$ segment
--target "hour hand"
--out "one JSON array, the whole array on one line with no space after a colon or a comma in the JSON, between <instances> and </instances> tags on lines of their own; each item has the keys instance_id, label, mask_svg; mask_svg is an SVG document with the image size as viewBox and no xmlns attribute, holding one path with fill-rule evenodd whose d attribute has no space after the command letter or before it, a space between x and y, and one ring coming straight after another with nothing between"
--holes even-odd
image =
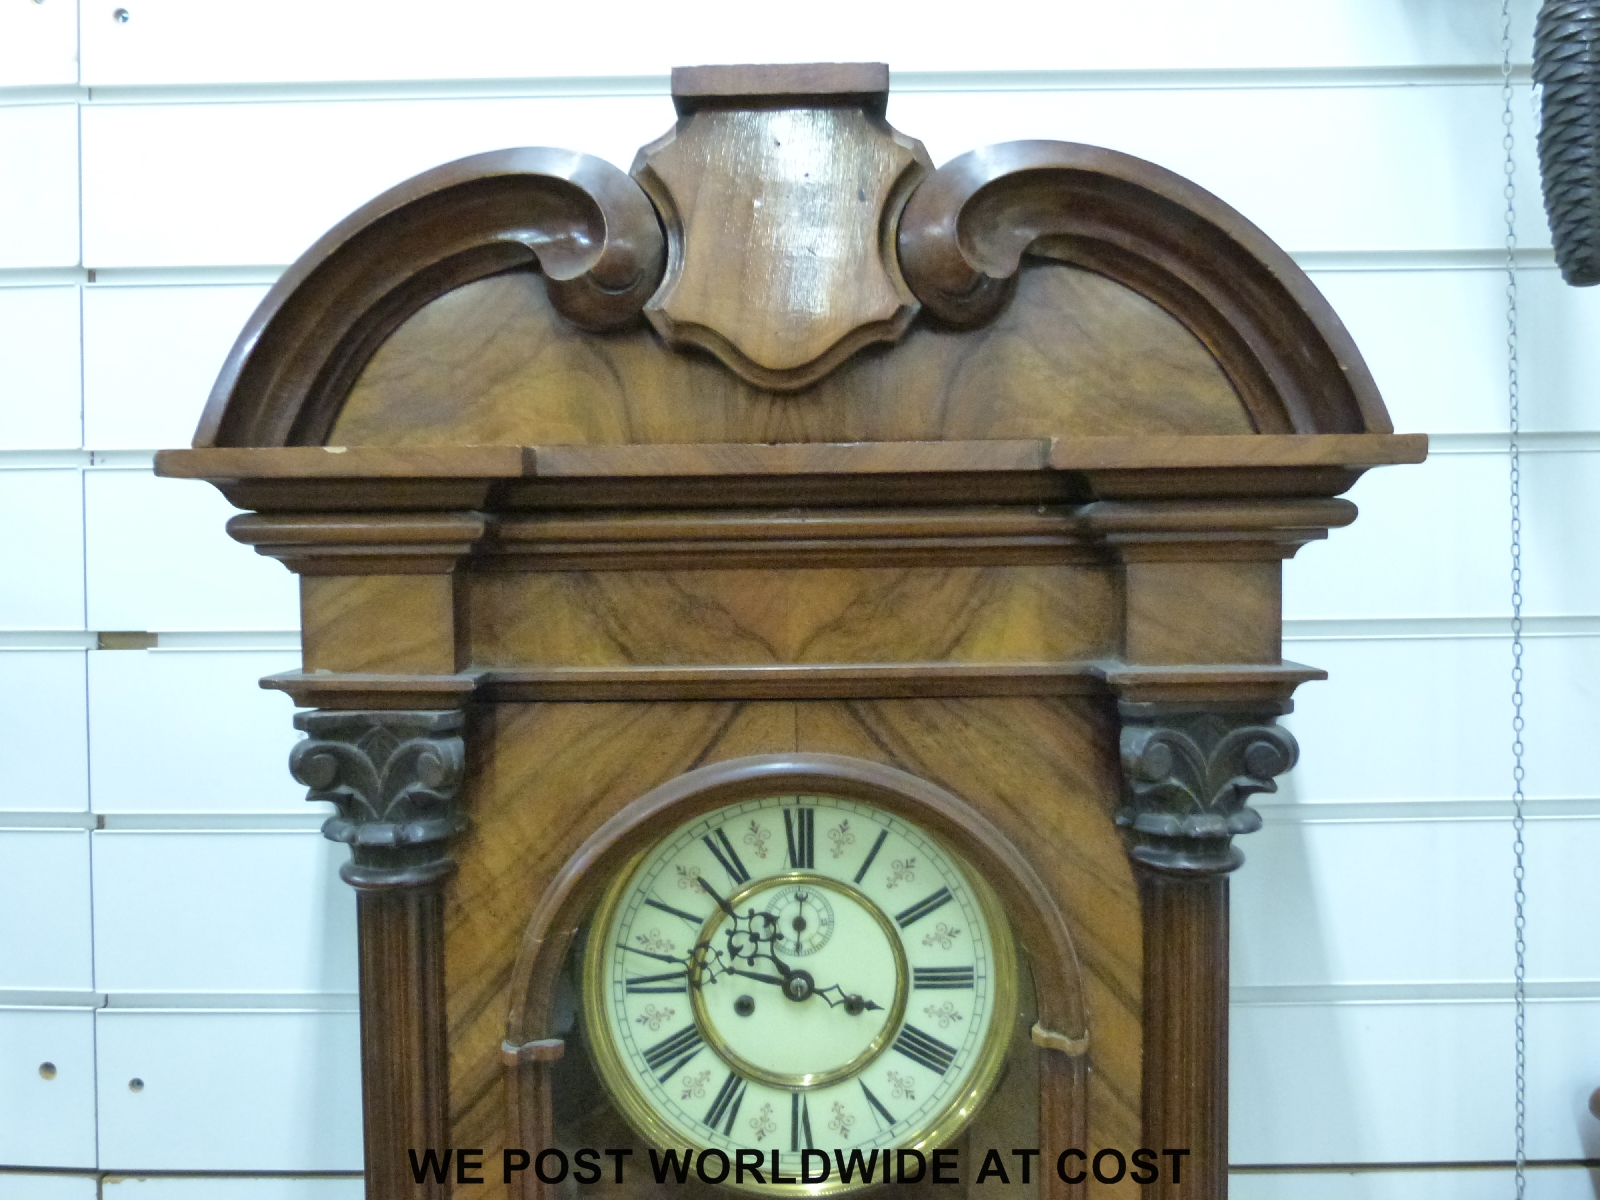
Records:
<instances>
[{"instance_id":1,"label":"hour hand","mask_svg":"<svg viewBox=\"0 0 1600 1200\"><path fill-rule=\"evenodd\" d=\"M858 994L847 994L837 983L826 988L817 989L815 993L823 998L831 1008L842 1005L852 1015L865 1011L881 1011L883 1007L874 1001L864 998Z\"/></svg>"},{"instance_id":2,"label":"hour hand","mask_svg":"<svg viewBox=\"0 0 1600 1200\"><path fill-rule=\"evenodd\" d=\"M725 915L737 921L737 914L733 907L701 876L698 880L699 887L712 899Z\"/></svg>"},{"instance_id":3,"label":"hour hand","mask_svg":"<svg viewBox=\"0 0 1600 1200\"><path fill-rule=\"evenodd\" d=\"M735 967L726 967L727 972L734 975L776 985L781 987L786 984L786 980L781 977L765 973L751 971Z\"/></svg>"}]
</instances>

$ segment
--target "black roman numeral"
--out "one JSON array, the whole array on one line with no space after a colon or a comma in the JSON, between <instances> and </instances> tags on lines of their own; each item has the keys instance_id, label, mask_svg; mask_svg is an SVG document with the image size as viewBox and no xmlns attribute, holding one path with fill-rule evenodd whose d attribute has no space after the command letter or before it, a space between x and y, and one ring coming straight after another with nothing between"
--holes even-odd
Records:
<instances>
[{"instance_id":1,"label":"black roman numeral","mask_svg":"<svg viewBox=\"0 0 1600 1200\"><path fill-rule=\"evenodd\" d=\"M703 836L702 841L736 884L742 884L748 881L750 877L725 832L719 827L715 832L715 841L711 835Z\"/></svg>"},{"instance_id":2,"label":"black roman numeral","mask_svg":"<svg viewBox=\"0 0 1600 1200\"><path fill-rule=\"evenodd\" d=\"M633 976L626 979L625 991L630 994L656 994L685 993L687 989L687 975L685 970L651 975Z\"/></svg>"},{"instance_id":3,"label":"black roman numeral","mask_svg":"<svg viewBox=\"0 0 1600 1200\"><path fill-rule=\"evenodd\" d=\"M788 842L789 861L792 869L814 869L814 809L807 807L798 807L792 810L785 807L783 812Z\"/></svg>"},{"instance_id":4,"label":"black roman numeral","mask_svg":"<svg viewBox=\"0 0 1600 1200\"><path fill-rule=\"evenodd\" d=\"M904 1026L893 1044L893 1048L913 1061L941 1075L947 1071L957 1054L957 1050L908 1023Z\"/></svg>"},{"instance_id":5,"label":"black roman numeral","mask_svg":"<svg viewBox=\"0 0 1600 1200\"><path fill-rule=\"evenodd\" d=\"M888 829L881 830L868 852L853 880L859 886L878 854L888 835Z\"/></svg>"},{"instance_id":6,"label":"black roman numeral","mask_svg":"<svg viewBox=\"0 0 1600 1200\"><path fill-rule=\"evenodd\" d=\"M652 1072L660 1072L657 1079L663 1083L695 1057L704 1045L699 1031L695 1026L690 1025L642 1052L647 1066Z\"/></svg>"},{"instance_id":7,"label":"black roman numeral","mask_svg":"<svg viewBox=\"0 0 1600 1200\"><path fill-rule=\"evenodd\" d=\"M933 912L952 900L953 896L947 887L943 887L896 915L895 920L902 929L907 927Z\"/></svg>"},{"instance_id":8,"label":"black roman numeral","mask_svg":"<svg viewBox=\"0 0 1600 1200\"><path fill-rule=\"evenodd\" d=\"M791 1094L791 1151L797 1152L803 1149L814 1148L807 1104L804 1093L796 1092Z\"/></svg>"},{"instance_id":9,"label":"black roman numeral","mask_svg":"<svg viewBox=\"0 0 1600 1200\"><path fill-rule=\"evenodd\" d=\"M964 967L913 967L913 987L919 989L974 989L975 968L970 966Z\"/></svg>"},{"instance_id":10,"label":"black roman numeral","mask_svg":"<svg viewBox=\"0 0 1600 1200\"><path fill-rule=\"evenodd\" d=\"M895 1123L895 1119L877 1097L872 1093L863 1080L858 1081L867 1101L876 1114L881 1117L886 1127L892 1127Z\"/></svg>"},{"instance_id":11,"label":"black roman numeral","mask_svg":"<svg viewBox=\"0 0 1600 1200\"><path fill-rule=\"evenodd\" d=\"M681 918L698 930L704 922L705 918L666 904L650 897L646 897L643 903L667 914Z\"/></svg>"},{"instance_id":12,"label":"black roman numeral","mask_svg":"<svg viewBox=\"0 0 1600 1200\"><path fill-rule=\"evenodd\" d=\"M731 1070L704 1118L704 1123L715 1131L720 1123L723 1136L731 1136L731 1131L746 1089L746 1081Z\"/></svg>"}]
</instances>

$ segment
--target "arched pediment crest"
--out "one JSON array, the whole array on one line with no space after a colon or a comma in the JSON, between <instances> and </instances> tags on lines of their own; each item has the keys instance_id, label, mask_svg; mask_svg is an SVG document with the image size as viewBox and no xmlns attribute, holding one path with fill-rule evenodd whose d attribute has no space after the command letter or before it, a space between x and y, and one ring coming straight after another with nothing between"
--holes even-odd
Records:
<instances>
[{"instance_id":1,"label":"arched pediment crest","mask_svg":"<svg viewBox=\"0 0 1600 1200\"><path fill-rule=\"evenodd\" d=\"M290 268L251 319L226 362L195 440L196 446L322 445L365 365L400 324L434 299L492 275L536 269L560 318L596 336L649 319L660 354L709 354L748 385L773 393L807 389L873 344L898 343L916 323L967 331L995 321L1030 264L1060 263L1113 280L1176 319L1214 358L1257 433L1385 433L1393 431L1369 372L1336 314L1287 254L1242 215L1202 188L1154 164L1111 150L1065 142L1020 140L973 150L933 171L920 144L885 123L886 67L695 68L674 74L675 130L641 151L632 178L596 157L540 147L477 155L428 171L380 196L341 223Z\"/></svg>"}]
</instances>

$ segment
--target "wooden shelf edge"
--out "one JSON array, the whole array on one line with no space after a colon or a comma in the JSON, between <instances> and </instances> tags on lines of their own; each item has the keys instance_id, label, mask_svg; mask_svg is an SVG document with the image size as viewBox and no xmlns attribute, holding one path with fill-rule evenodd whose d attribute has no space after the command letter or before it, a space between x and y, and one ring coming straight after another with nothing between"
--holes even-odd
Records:
<instances>
[{"instance_id":1,"label":"wooden shelf edge","mask_svg":"<svg viewBox=\"0 0 1600 1200\"><path fill-rule=\"evenodd\" d=\"M217 481L316 479L457 479L461 480L717 478L763 476L905 475L979 473L1206 470L1340 466L1351 468L1421 462L1427 455L1426 435L1320 434L1312 435L1176 435L927 442L512 446L199 448L158 451L154 468L159 476Z\"/></svg>"}]
</instances>

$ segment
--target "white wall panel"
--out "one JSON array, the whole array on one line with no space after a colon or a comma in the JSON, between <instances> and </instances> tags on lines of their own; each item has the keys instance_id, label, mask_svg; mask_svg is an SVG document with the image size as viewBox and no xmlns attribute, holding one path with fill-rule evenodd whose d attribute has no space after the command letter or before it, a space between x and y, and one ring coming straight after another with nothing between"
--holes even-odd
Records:
<instances>
[{"instance_id":1,"label":"white wall panel","mask_svg":"<svg viewBox=\"0 0 1600 1200\"><path fill-rule=\"evenodd\" d=\"M0 449L74 448L81 444L81 351L79 294L76 286L0 288Z\"/></svg>"},{"instance_id":2,"label":"white wall panel","mask_svg":"<svg viewBox=\"0 0 1600 1200\"><path fill-rule=\"evenodd\" d=\"M1494 270L1313 271L1312 279L1340 314L1371 368L1398 430L1437 433L1505 431L1506 427L1505 273ZM1592 431L1600 426L1600 409L1592 389L1594 346L1600 343L1600 297L1594 290L1567 287L1553 268L1519 271L1520 382L1523 431Z\"/></svg>"},{"instance_id":3,"label":"white wall panel","mask_svg":"<svg viewBox=\"0 0 1600 1200\"><path fill-rule=\"evenodd\" d=\"M95 1019L91 1010L0 1009L0 1163L16 1166L91 1167L96 1165ZM49 1079L40 1072L46 1062L55 1068Z\"/></svg>"},{"instance_id":4,"label":"white wall panel","mask_svg":"<svg viewBox=\"0 0 1600 1200\"><path fill-rule=\"evenodd\" d=\"M296 578L275 561L231 540L223 527L235 511L210 485L197 481L158 479L144 470L90 469L85 472L88 611L92 627L103 630L140 630L293 629L299 624Z\"/></svg>"},{"instance_id":5,"label":"white wall panel","mask_svg":"<svg viewBox=\"0 0 1600 1200\"><path fill-rule=\"evenodd\" d=\"M1312 542L1284 566L1284 617L1291 619L1370 617L1485 617L1509 614L1507 456L1501 453L1436 454L1423 464L1369 471L1348 495L1363 511L1353 527L1333 530L1325 542ZM1525 616L1588 616L1600 609L1600 556L1573 553L1600 507L1600 453L1561 452L1523 455Z\"/></svg>"},{"instance_id":6,"label":"white wall panel","mask_svg":"<svg viewBox=\"0 0 1600 1200\"><path fill-rule=\"evenodd\" d=\"M910 92L891 97L888 117L897 127L922 139L936 164L981 145L1015 139L1048 138L1105 146L1156 162L1217 194L1290 251L1372 251L1498 247L1504 240L1503 198L1484 182L1502 178L1499 86L1412 87L1066 91ZM1519 235L1526 247L1550 242L1539 205L1520 205ZM1524 143L1523 179L1536 176L1535 160Z\"/></svg>"},{"instance_id":7,"label":"white wall panel","mask_svg":"<svg viewBox=\"0 0 1600 1200\"><path fill-rule=\"evenodd\" d=\"M0 573L0 628L76 630L84 629L83 510L81 472L75 468L0 469Z\"/></svg>"},{"instance_id":8,"label":"white wall panel","mask_svg":"<svg viewBox=\"0 0 1600 1200\"><path fill-rule=\"evenodd\" d=\"M356 990L355 892L337 878L338 865L348 859L348 848L327 841L317 832L160 832L107 830L94 834L95 960L97 988L109 992L352 992Z\"/></svg>"},{"instance_id":9,"label":"white wall panel","mask_svg":"<svg viewBox=\"0 0 1600 1200\"><path fill-rule=\"evenodd\" d=\"M98 1200L100 1193L97 1177L90 1175L0 1173L0 1200Z\"/></svg>"},{"instance_id":10,"label":"white wall panel","mask_svg":"<svg viewBox=\"0 0 1600 1200\"><path fill-rule=\"evenodd\" d=\"M636 147L666 131L674 117L666 96L332 103L94 106L84 112L85 256L91 266L278 264L294 260L332 225L382 191L426 169L468 154L520 145L564 145L629 165Z\"/></svg>"},{"instance_id":11,"label":"white wall panel","mask_svg":"<svg viewBox=\"0 0 1600 1200\"><path fill-rule=\"evenodd\" d=\"M1284 721L1301 743L1301 757L1294 770L1279 780L1277 794L1255 798L1255 805L1400 799L1433 800L1488 799L1508 795L1510 769L1509 637L1285 641L1284 657L1328 670L1330 680L1305 684L1294 695L1295 711ZM1552 795L1549 778L1542 774L1531 794ZM1535 653L1557 639L1536 639L1529 646Z\"/></svg>"},{"instance_id":12,"label":"white wall panel","mask_svg":"<svg viewBox=\"0 0 1600 1200\"><path fill-rule=\"evenodd\" d=\"M0 108L0 268L49 267L75 265L79 260L78 107L71 104Z\"/></svg>"},{"instance_id":13,"label":"white wall panel","mask_svg":"<svg viewBox=\"0 0 1600 1200\"><path fill-rule=\"evenodd\" d=\"M1230 1177L1229 1200L1502 1200L1515 1192L1511 1170L1464 1170L1434 1169L1430 1170L1281 1173L1235 1173ZM1600 1170L1581 1168L1533 1168L1527 1173L1526 1200L1593 1200L1600 1191Z\"/></svg>"},{"instance_id":14,"label":"white wall panel","mask_svg":"<svg viewBox=\"0 0 1600 1200\"><path fill-rule=\"evenodd\" d=\"M996 140L1047 136L1106 145L1157 161L1214 190L1292 250L1442 249L1499 245L1503 202L1477 184L1499 172L1499 90L1485 87L1164 90L1160 91L904 93L891 100L890 116L900 128L925 139L936 162ZM93 267L287 263L339 219L379 192L422 170L469 153L515 145L560 145L598 155L626 168L637 148L672 125L671 108L665 96L276 104L97 105L84 112L84 255ZM1524 244L1548 243L1540 209L1527 205Z\"/></svg>"},{"instance_id":15,"label":"white wall panel","mask_svg":"<svg viewBox=\"0 0 1600 1200\"><path fill-rule=\"evenodd\" d=\"M12 745L27 749L9 756L7 785L0 792L0 815L8 810L82 812L88 809L87 733L84 651L75 650L0 650L0 724Z\"/></svg>"},{"instance_id":16,"label":"white wall panel","mask_svg":"<svg viewBox=\"0 0 1600 1200\"><path fill-rule=\"evenodd\" d=\"M1238 1163L1425 1162L1509 1160L1512 1150L1512 1005L1507 1001L1435 1003L1235 1004L1232 1015L1230 1105L1231 1161ZM1600 1001L1534 1001L1529 1006L1529 1077L1528 1156L1537 1159L1575 1159L1593 1155L1600 1126L1583 1108L1600 1075Z\"/></svg>"},{"instance_id":17,"label":"white wall panel","mask_svg":"<svg viewBox=\"0 0 1600 1200\"><path fill-rule=\"evenodd\" d=\"M1600 818L1534 820L1525 829L1528 906L1528 975L1531 980L1600 980L1600 940L1595 937L1594 911L1576 899L1592 888L1600 858ZM1509 847L1511 839L1508 823L1497 823L1498 838ZM1600 1064L1590 1091L1600 1088Z\"/></svg>"},{"instance_id":18,"label":"white wall panel","mask_svg":"<svg viewBox=\"0 0 1600 1200\"><path fill-rule=\"evenodd\" d=\"M252 1178L224 1177L131 1177L109 1178L104 1182L101 1200L364 1200L364 1184L361 1178L298 1178L281 1176ZM0 1200L5 1200L4 1193L0 1191Z\"/></svg>"},{"instance_id":19,"label":"white wall panel","mask_svg":"<svg viewBox=\"0 0 1600 1200\"><path fill-rule=\"evenodd\" d=\"M0 830L0 988L37 990L92 991L94 986L91 937L89 832L82 830Z\"/></svg>"},{"instance_id":20,"label":"white wall panel","mask_svg":"<svg viewBox=\"0 0 1600 1200\"><path fill-rule=\"evenodd\" d=\"M1231 877L1233 986L1428 983L1504 980L1511 975L1511 851L1508 825L1497 821L1387 821L1289 822L1270 819L1259 833L1237 840L1247 864ZM1505 880L1506 887L1485 887L1485 880Z\"/></svg>"},{"instance_id":21,"label":"white wall panel","mask_svg":"<svg viewBox=\"0 0 1600 1200\"><path fill-rule=\"evenodd\" d=\"M36 0L32 3L0 3L0 88L75 84L78 79L78 52L77 5L66 0Z\"/></svg>"},{"instance_id":22,"label":"white wall panel","mask_svg":"<svg viewBox=\"0 0 1600 1200\"><path fill-rule=\"evenodd\" d=\"M263 285L232 286L98 287L85 288L83 366L85 444L95 449L154 449L189 445L213 383L235 338L268 289Z\"/></svg>"},{"instance_id":23,"label":"white wall panel","mask_svg":"<svg viewBox=\"0 0 1600 1200\"><path fill-rule=\"evenodd\" d=\"M674 9L670 20L641 0L626 0L607 9L609 36L597 37L592 14L580 6L532 6L508 0L473 0L444 9L415 0L318 5L312 0L289 0L261 11L193 0L144 0L126 25L112 21L113 0L86 0L83 6L84 80L90 84L638 75L663 73L673 63L884 60L900 71L996 71L1128 68L1358 66L1499 62L1496 27L1471 5L1409 5L1400 0L1352 0L1338 5L1285 5L1259 0L1217 6L1166 2L1133 6L1012 0L985 8L982 21L952 0L919 5L913 22L899 8L826 0L806 7L806 21L793 21L791 11L714 0ZM1519 34L1532 28L1532 0L1514 3Z\"/></svg>"},{"instance_id":24,"label":"white wall panel","mask_svg":"<svg viewBox=\"0 0 1600 1200\"><path fill-rule=\"evenodd\" d=\"M98 1012L100 1163L109 1170L187 1170L288 1171L360 1169L362 1159L358 1019L355 1013L289 1013L155 1012L109 1009ZM129 1081L138 1078L144 1085L141 1091L130 1091Z\"/></svg>"},{"instance_id":25,"label":"white wall panel","mask_svg":"<svg viewBox=\"0 0 1600 1200\"><path fill-rule=\"evenodd\" d=\"M300 735L292 727L293 706L285 694L259 688L260 676L299 668L299 653L279 651L118 650L89 653L91 768L94 807L97 812L310 812L303 787L294 783L287 770L287 752Z\"/></svg>"}]
</instances>

